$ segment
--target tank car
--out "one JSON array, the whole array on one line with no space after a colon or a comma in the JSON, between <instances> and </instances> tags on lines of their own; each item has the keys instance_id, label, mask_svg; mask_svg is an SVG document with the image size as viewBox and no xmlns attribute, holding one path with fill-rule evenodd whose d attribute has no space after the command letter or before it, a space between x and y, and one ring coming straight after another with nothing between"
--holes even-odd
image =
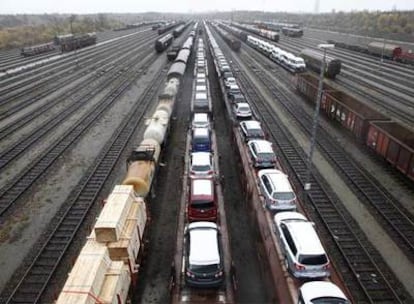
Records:
<instances>
[{"instance_id":1,"label":"tank car","mask_svg":"<svg viewBox=\"0 0 414 304\"><path fill-rule=\"evenodd\" d=\"M173 40L173 36L172 34L168 34L164 36L163 36L155 41L155 48L158 53L160 53L164 51L172 42Z\"/></svg>"}]
</instances>

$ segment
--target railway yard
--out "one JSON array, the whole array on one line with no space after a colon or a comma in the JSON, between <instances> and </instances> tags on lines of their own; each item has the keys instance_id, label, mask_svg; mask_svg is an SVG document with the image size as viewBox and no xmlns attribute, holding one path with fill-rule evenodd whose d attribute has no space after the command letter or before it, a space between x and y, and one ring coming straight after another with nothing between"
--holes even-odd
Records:
<instances>
[{"instance_id":1,"label":"railway yard","mask_svg":"<svg viewBox=\"0 0 414 304\"><path fill-rule=\"evenodd\" d=\"M328 49L326 55L342 61L340 74L324 78L312 166L308 168L308 156L314 123L314 111L318 88L318 73L309 69L294 73L258 44L270 44L298 56L304 48L315 49L326 41L320 31L306 29L301 37L248 35L229 21L198 21L172 23L159 27L144 24L139 27L95 34L96 44L63 53L59 48L33 56L21 56L19 49L0 53L0 303L260 303L297 303L305 285L315 280L335 283L350 303L414 303L414 66L340 48ZM308 271L307 267L298 263L291 267L275 215L290 214L274 206L284 201L267 197L263 175L271 170L285 174L294 196L293 209L311 221L327 257L324 275L313 276L315 267L303 278L294 277L294 271ZM239 97L252 110L249 119L259 121L264 134L250 137L243 129L235 106ZM256 165L249 143L258 138L269 140L274 153L271 165ZM208 113L208 150L196 145L194 113ZM208 176L194 176L194 153L208 152L211 160ZM211 184L212 201L196 201L197 188L192 182L198 178ZM175 60L166 57L167 50L182 45ZM200 259L211 260L214 255L214 272ZM207 238L207 228L215 231L214 237ZM201 273L202 265L210 272Z\"/></svg>"}]
</instances>

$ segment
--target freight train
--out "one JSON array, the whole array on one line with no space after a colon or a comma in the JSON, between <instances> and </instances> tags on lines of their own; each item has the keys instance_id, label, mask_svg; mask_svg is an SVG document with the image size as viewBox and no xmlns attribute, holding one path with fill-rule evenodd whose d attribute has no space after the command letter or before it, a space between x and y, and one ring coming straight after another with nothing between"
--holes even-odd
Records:
<instances>
[{"instance_id":1,"label":"freight train","mask_svg":"<svg viewBox=\"0 0 414 304\"><path fill-rule=\"evenodd\" d=\"M274 31L265 29L261 29L251 25L237 23L232 21L231 25L240 29L254 34L268 39L274 42L278 42L280 37L278 33Z\"/></svg>"},{"instance_id":2,"label":"freight train","mask_svg":"<svg viewBox=\"0 0 414 304\"><path fill-rule=\"evenodd\" d=\"M136 279L145 244L145 234L148 223L148 217L146 203L149 197L159 164L160 154L167 139L170 123L170 119L185 68L184 62L179 62L180 68L175 68L175 62L169 69L165 86L162 92L159 96L158 103L143 134L143 138L140 143L127 159L127 172L122 184L115 187L109 196L94 226L93 230L76 261L57 300L56 304L103 303L126 303L130 286ZM181 68L184 63L184 68L180 74Z\"/></svg>"},{"instance_id":3,"label":"freight train","mask_svg":"<svg viewBox=\"0 0 414 304\"><path fill-rule=\"evenodd\" d=\"M345 129L351 132L356 139L364 144L410 179L414 181L414 131L396 122L394 122L383 114L354 97L329 85L328 83L324 83L323 86L320 111ZM316 99L318 81L317 77L309 74L298 75L296 83L297 90L309 100L313 103Z\"/></svg>"},{"instance_id":4,"label":"freight train","mask_svg":"<svg viewBox=\"0 0 414 304\"><path fill-rule=\"evenodd\" d=\"M241 43L239 39L235 39L232 35L222 29L218 27L214 27L223 39L230 47L232 50L236 51L236 52L240 50L241 46Z\"/></svg>"},{"instance_id":5,"label":"freight train","mask_svg":"<svg viewBox=\"0 0 414 304\"><path fill-rule=\"evenodd\" d=\"M407 51L402 48L399 44L389 43L374 41L367 44L351 44L340 41L332 40L327 40L327 42L333 44L337 47L359 52L396 61L405 63L414 64L414 54L411 50Z\"/></svg>"},{"instance_id":6,"label":"freight train","mask_svg":"<svg viewBox=\"0 0 414 304\"><path fill-rule=\"evenodd\" d=\"M256 123L254 128L259 128L263 132L247 132L241 125L246 126L248 121L240 122L234 119L224 80L221 76L219 61L223 54L208 28L207 29L210 45L220 83L220 87L227 110L227 114L231 119L231 125L234 141L232 145L240 160L240 170L242 178L242 182L245 186L242 190L245 194L251 211L250 215L254 223L258 225L259 233L261 237L261 247L257 250L266 253L262 256L268 266L267 271L273 280L269 283L272 287L279 302L284 303L302 303L300 297L305 295L301 294L311 284L322 284L327 281L330 273L329 260L321 247L319 239L311 223L301 214L291 210L301 209L300 202L295 194L281 165L278 160L272 157L266 163L264 158L259 156L255 158L250 147L252 141L267 142L265 132L258 121L258 117L254 116ZM290 246L295 248L295 254L305 248L301 246L305 243L310 250L320 258L326 256L317 262L312 258L312 266L306 265L308 261L302 260L291 264ZM333 286L339 302L348 303L347 296L334 284L330 282L325 286ZM322 296L329 297L333 289L323 288L317 292ZM283 195L279 197L278 188L283 188ZM284 234L292 237L285 242ZM300 223L297 227L293 228L293 222ZM260 137L260 139L247 139L246 137ZM278 227L284 226L283 231L289 231L283 233ZM302 230L295 230L303 223ZM325 281L315 280L321 278Z\"/></svg>"},{"instance_id":7,"label":"freight train","mask_svg":"<svg viewBox=\"0 0 414 304\"><path fill-rule=\"evenodd\" d=\"M234 303L233 288L234 284L230 248L228 240L224 201L220 181L216 180L215 176L219 175L217 143L213 126L207 118L207 125L202 126L193 124L196 116L194 107L192 107L193 119L187 134L186 151L184 165L185 171L182 184L183 188L179 211L176 249L172 272L171 284L170 288L171 292L172 303ZM203 85L198 77L194 77L193 81L192 100L202 91L209 95L209 89L207 77L203 77ZM206 60L204 44L200 37L197 44L197 61ZM207 155L209 168L199 168L195 160ZM204 66L195 66L195 75L206 75ZM208 117L212 114L211 109L203 113Z\"/></svg>"}]
</instances>

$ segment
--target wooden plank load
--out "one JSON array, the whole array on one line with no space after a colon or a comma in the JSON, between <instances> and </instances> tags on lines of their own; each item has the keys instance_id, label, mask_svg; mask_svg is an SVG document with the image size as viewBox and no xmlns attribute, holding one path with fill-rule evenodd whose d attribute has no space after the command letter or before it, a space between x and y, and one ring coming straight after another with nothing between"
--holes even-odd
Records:
<instances>
[{"instance_id":1,"label":"wooden plank load","mask_svg":"<svg viewBox=\"0 0 414 304\"><path fill-rule=\"evenodd\" d=\"M132 186L124 185L117 185L110 195L95 225L94 230L96 237L96 241L101 242L114 242L119 240L123 228L132 204L135 199Z\"/></svg>"},{"instance_id":2,"label":"wooden plank load","mask_svg":"<svg viewBox=\"0 0 414 304\"><path fill-rule=\"evenodd\" d=\"M96 304L98 295L99 295L107 273L111 263L107 249L105 244L101 244L93 240L88 240L84 247L83 247L69 276L57 301L57 304Z\"/></svg>"},{"instance_id":3,"label":"wooden plank load","mask_svg":"<svg viewBox=\"0 0 414 304\"><path fill-rule=\"evenodd\" d=\"M128 267L121 261L113 261L108 272L106 273L104 282L101 291L98 298L100 303L105 304L113 304L126 303L129 288L131 281L131 279Z\"/></svg>"}]
</instances>

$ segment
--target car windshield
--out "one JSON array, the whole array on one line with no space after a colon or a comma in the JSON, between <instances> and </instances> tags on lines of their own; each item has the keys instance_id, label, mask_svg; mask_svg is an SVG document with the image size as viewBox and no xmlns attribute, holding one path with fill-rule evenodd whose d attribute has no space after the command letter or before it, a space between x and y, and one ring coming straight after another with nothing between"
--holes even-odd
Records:
<instances>
[{"instance_id":1,"label":"car windshield","mask_svg":"<svg viewBox=\"0 0 414 304\"><path fill-rule=\"evenodd\" d=\"M275 154L268 152L270 153L261 153L258 155L260 159L270 160L273 159L274 155Z\"/></svg>"},{"instance_id":2,"label":"car windshield","mask_svg":"<svg viewBox=\"0 0 414 304\"><path fill-rule=\"evenodd\" d=\"M245 112L250 110L251 109L247 106L240 106L239 105L238 110Z\"/></svg>"},{"instance_id":3,"label":"car windshield","mask_svg":"<svg viewBox=\"0 0 414 304\"><path fill-rule=\"evenodd\" d=\"M312 304L348 304L351 303L346 300L340 298L332 297L323 297L319 298L313 299L311 301Z\"/></svg>"},{"instance_id":4,"label":"car windshield","mask_svg":"<svg viewBox=\"0 0 414 304\"><path fill-rule=\"evenodd\" d=\"M262 130L260 129L249 129L248 132L249 136L262 136L263 134Z\"/></svg>"},{"instance_id":5,"label":"car windshield","mask_svg":"<svg viewBox=\"0 0 414 304\"><path fill-rule=\"evenodd\" d=\"M190 265L190 267L189 267L191 271L201 273L213 273L219 270L220 268L220 264L213 264L209 265Z\"/></svg>"},{"instance_id":6,"label":"car windshield","mask_svg":"<svg viewBox=\"0 0 414 304\"><path fill-rule=\"evenodd\" d=\"M205 144L209 143L209 138L207 137L197 137L199 138L195 138L194 141L197 144Z\"/></svg>"},{"instance_id":7,"label":"car windshield","mask_svg":"<svg viewBox=\"0 0 414 304\"><path fill-rule=\"evenodd\" d=\"M295 194L292 192L276 192L273 194L273 198L277 200L281 200L286 201L294 200L295 198Z\"/></svg>"},{"instance_id":8,"label":"car windshield","mask_svg":"<svg viewBox=\"0 0 414 304\"><path fill-rule=\"evenodd\" d=\"M213 208L214 206L214 202L210 200L192 200L191 204L192 208L199 209L204 209Z\"/></svg>"},{"instance_id":9,"label":"car windshield","mask_svg":"<svg viewBox=\"0 0 414 304\"><path fill-rule=\"evenodd\" d=\"M300 255L298 260L299 260L300 263L304 265L323 265L327 263L328 262L327 258L325 254L321 254L319 255Z\"/></svg>"},{"instance_id":10,"label":"car windshield","mask_svg":"<svg viewBox=\"0 0 414 304\"><path fill-rule=\"evenodd\" d=\"M192 168L194 171L209 171L211 169L210 165L206 164L207 165L193 165Z\"/></svg>"}]
</instances>

